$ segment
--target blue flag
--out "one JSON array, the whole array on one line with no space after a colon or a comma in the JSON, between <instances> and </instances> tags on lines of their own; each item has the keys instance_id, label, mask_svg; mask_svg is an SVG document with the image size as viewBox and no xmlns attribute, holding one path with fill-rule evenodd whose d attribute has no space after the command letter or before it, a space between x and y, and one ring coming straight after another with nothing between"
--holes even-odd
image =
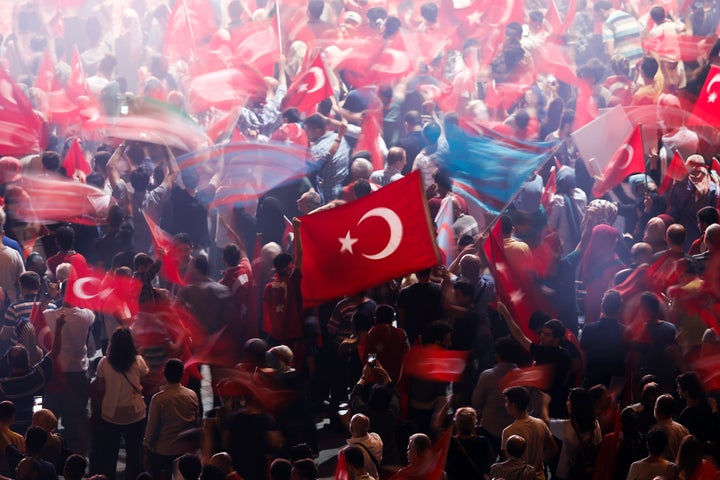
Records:
<instances>
[{"instance_id":1,"label":"blue flag","mask_svg":"<svg viewBox=\"0 0 720 480\"><path fill-rule=\"evenodd\" d=\"M493 138L470 135L463 131L459 130L448 135L449 153L441 160L441 165L456 182L463 186L463 190L470 191L482 208L493 214L497 215L500 211L520 189L523 183L541 166L548 160L552 149L556 144L552 142L523 143L523 149L513 140L514 145L503 141L499 136Z\"/></svg>"}]
</instances>

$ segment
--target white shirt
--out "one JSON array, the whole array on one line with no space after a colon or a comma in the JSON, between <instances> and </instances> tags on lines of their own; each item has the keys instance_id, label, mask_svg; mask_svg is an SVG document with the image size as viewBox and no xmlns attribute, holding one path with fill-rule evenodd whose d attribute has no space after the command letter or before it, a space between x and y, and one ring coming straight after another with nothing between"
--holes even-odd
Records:
<instances>
[{"instance_id":1,"label":"white shirt","mask_svg":"<svg viewBox=\"0 0 720 480\"><path fill-rule=\"evenodd\" d=\"M63 372L85 372L88 368L88 350L87 345L89 330L95 319L95 314L90 310L85 308L71 307L62 307L58 309L48 309L43 312L46 321L53 335L55 334L57 319L60 315L65 314L66 322L62 334L62 345L58 360L60 367Z\"/></svg>"},{"instance_id":2,"label":"white shirt","mask_svg":"<svg viewBox=\"0 0 720 480\"><path fill-rule=\"evenodd\" d=\"M8 295L10 302L13 303L18 300L18 281L19 277L25 270L23 260L18 252L0 243L0 287L4 288Z\"/></svg>"}]
</instances>

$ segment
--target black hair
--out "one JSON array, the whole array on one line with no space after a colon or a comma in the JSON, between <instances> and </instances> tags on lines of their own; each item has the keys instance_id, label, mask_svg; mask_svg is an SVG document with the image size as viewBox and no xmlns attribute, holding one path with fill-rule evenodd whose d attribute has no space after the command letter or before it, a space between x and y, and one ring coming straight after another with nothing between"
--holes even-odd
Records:
<instances>
[{"instance_id":1,"label":"black hair","mask_svg":"<svg viewBox=\"0 0 720 480\"><path fill-rule=\"evenodd\" d=\"M564 325L560 320L556 319L551 319L544 323L543 328L549 328L552 332L552 336L557 339L562 339L565 335L566 329Z\"/></svg>"},{"instance_id":2,"label":"black hair","mask_svg":"<svg viewBox=\"0 0 720 480\"><path fill-rule=\"evenodd\" d=\"M395 317L396 310L390 305L382 304L377 306L375 313L375 319L376 323L383 324L391 324Z\"/></svg>"},{"instance_id":3,"label":"black hair","mask_svg":"<svg viewBox=\"0 0 720 480\"><path fill-rule=\"evenodd\" d=\"M594 411L594 406L592 398L588 391L581 388L574 388L569 391L568 399L570 406L570 417L577 427L580 432L592 432L596 424L596 417Z\"/></svg>"},{"instance_id":4,"label":"black hair","mask_svg":"<svg viewBox=\"0 0 720 480\"><path fill-rule=\"evenodd\" d=\"M72 250L74 243L75 237L75 233L72 227L65 225L63 225L56 230L55 235L56 241L59 248L64 251Z\"/></svg>"},{"instance_id":5,"label":"black hair","mask_svg":"<svg viewBox=\"0 0 720 480\"><path fill-rule=\"evenodd\" d=\"M202 465L200 459L197 455L189 454L186 453L179 458L177 466L179 471L185 479L197 479L200 475L202 471Z\"/></svg>"},{"instance_id":6,"label":"black hair","mask_svg":"<svg viewBox=\"0 0 720 480\"><path fill-rule=\"evenodd\" d=\"M152 177L152 173L149 168L145 165L141 165L130 173L130 182L133 188L137 192L143 192L147 191Z\"/></svg>"},{"instance_id":7,"label":"black hair","mask_svg":"<svg viewBox=\"0 0 720 480\"><path fill-rule=\"evenodd\" d=\"M209 274L209 267L210 269L208 257L204 253L196 256L193 260L193 266L201 275L206 276Z\"/></svg>"},{"instance_id":8,"label":"black hair","mask_svg":"<svg viewBox=\"0 0 720 480\"><path fill-rule=\"evenodd\" d=\"M26 453L31 456L41 452L49 437L49 433L44 429L38 426L33 425L28 428L25 435L25 441Z\"/></svg>"},{"instance_id":9,"label":"black hair","mask_svg":"<svg viewBox=\"0 0 720 480\"><path fill-rule=\"evenodd\" d=\"M422 116L418 111L414 110L409 110L404 116L404 122L405 122L412 126L422 125Z\"/></svg>"},{"instance_id":10,"label":"black hair","mask_svg":"<svg viewBox=\"0 0 720 480\"><path fill-rule=\"evenodd\" d=\"M81 479L85 474L88 464L87 460L82 455L76 454L71 454L65 462L63 473L65 478L69 480Z\"/></svg>"},{"instance_id":11,"label":"black hair","mask_svg":"<svg viewBox=\"0 0 720 480\"><path fill-rule=\"evenodd\" d=\"M436 320L428 324L422 333L422 343L425 345L430 345L442 341L446 335L452 333L452 326L446 322L440 320Z\"/></svg>"},{"instance_id":12,"label":"black hair","mask_svg":"<svg viewBox=\"0 0 720 480\"><path fill-rule=\"evenodd\" d=\"M19 283L22 289L28 291L35 291L39 290L41 283L41 279L39 274L33 271L25 271L20 275L19 279Z\"/></svg>"},{"instance_id":13,"label":"black hair","mask_svg":"<svg viewBox=\"0 0 720 480\"><path fill-rule=\"evenodd\" d=\"M165 363L163 372L164 376L169 383L180 383L182 379L184 371L184 365L182 361L176 358L171 358Z\"/></svg>"},{"instance_id":14,"label":"black hair","mask_svg":"<svg viewBox=\"0 0 720 480\"><path fill-rule=\"evenodd\" d=\"M304 126L311 129L321 129L326 130L326 120L324 116L318 113L316 113L307 117L304 122Z\"/></svg>"},{"instance_id":15,"label":"black hair","mask_svg":"<svg viewBox=\"0 0 720 480\"><path fill-rule=\"evenodd\" d=\"M708 225L714 224L719 222L719 216L718 209L714 207L710 206L706 206L697 211L697 220Z\"/></svg>"},{"instance_id":16,"label":"black hair","mask_svg":"<svg viewBox=\"0 0 720 480\"><path fill-rule=\"evenodd\" d=\"M360 447L352 445L342 450L342 453L348 466L358 469L364 468L364 454Z\"/></svg>"},{"instance_id":17,"label":"black hair","mask_svg":"<svg viewBox=\"0 0 720 480\"><path fill-rule=\"evenodd\" d=\"M702 382L696 372L692 371L688 371L677 376L676 380L678 385L688 396L694 400L699 400L703 398L705 394L705 390Z\"/></svg>"},{"instance_id":18,"label":"black hair","mask_svg":"<svg viewBox=\"0 0 720 480\"><path fill-rule=\"evenodd\" d=\"M423 18L430 23L436 23L439 11L438 7L435 3L431 2L426 2L421 5L420 13Z\"/></svg>"},{"instance_id":19,"label":"black hair","mask_svg":"<svg viewBox=\"0 0 720 480\"><path fill-rule=\"evenodd\" d=\"M118 327L112 335L108 349L107 359L109 363L115 371L122 373L129 371L132 366L136 361L137 351L132 338L130 330L124 327Z\"/></svg>"},{"instance_id":20,"label":"black hair","mask_svg":"<svg viewBox=\"0 0 720 480\"><path fill-rule=\"evenodd\" d=\"M643 57L642 62L640 66L641 71L644 76L648 78L654 78L657 73L659 67L656 59L647 55L646 57Z\"/></svg>"},{"instance_id":21,"label":"black hair","mask_svg":"<svg viewBox=\"0 0 720 480\"><path fill-rule=\"evenodd\" d=\"M646 441L648 452L652 455L661 455L667 446L668 442L668 438L667 434L664 429L659 427L655 427L650 429L646 435Z\"/></svg>"},{"instance_id":22,"label":"black hair","mask_svg":"<svg viewBox=\"0 0 720 480\"><path fill-rule=\"evenodd\" d=\"M13 417L16 413L16 407L14 403L8 400L0 402L0 422L7 423L12 420Z\"/></svg>"},{"instance_id":23,"label":"black hair","mask_svg":"<svg viewBox=\"0 0 720 480\"><path fill-rule=\"evenodd\" d=\"M99 171L94 171L86 176L86 184L90 185L99 189L103 188L105 182L105 178Z\"/></svg>"},{"instance_id":24,"label":"black hair","mask_svg":"<svg viewBox=\"0 0 720 480\"><path fill-rule=\"evenodd\" d=\"M423 135L428 141L428 142L432 144L437 143L442 133L441 127L438 123L434 122L429 122L424 126L422 131Z\"/></svg>"},{"instance_id":25,"label":"black hair","mask_svg":"<svg viewBox=\"0 0 720 480\"><path fill-rule=\"evenodd\" d=\"M281 458L277 458L271 463L270 467L269 476L271 480L290 480L291 474L292 464L287 459Z\"/></svg>"},{"instance_id":26,"label":"black hair","mask_svg":"<svg viewBox=\"0 0 720 480\"><path fill-rule=\"evenodd\" d=\"M308 13L311 18L315 19L319 19L323 12L324 8L324 0L310 0L308 3Z\"/></svg>"},{"instance_id":27,"label":"black hair","mask_svg":"<svg viewBox=\"0 0 720 480\"><path fill-rule=\"evenodd\" d=\"M231 266L235 266L239 264L240 260L240 250L238 246L233 243L229 243L224 246L222 253L223 260L227 265Z\"/></svg>"},{"instance_id":28,"label":"black hair","mask_svg":"<svg viewBox=\"0 0 720 480\"><path fill-rule=\"evenodd\" d=\"M296 461L293 465L293 470L297 471L300 476L301 480L315 480L317 473L317 468L315 464L312 459L308 458L304 458Z\"/></svg>"},{"instance_id":29,"label":"black hair","mask_svg":"<svg viewBox=\"0 0 720 480\"><path fill-rule=\"evenodd\" d=\"M48 150L43 152L41 156L41 161L43 166L46 170L57 171L60 167L60 157L58 153L53 151Z\"/></svg>"},{"instance_id":30,"label":"black hair","mask_svg":"<svg viewBox=\"0 0 720 480\"><path fill-rule=\"evenodd\" d=\"M273 267L278 271L285 271L289 266L292 263L293 259L291 255L286 253L279 253L273 260Z\"/></svg>"},{"instance_id":31,"label":"black hair","mask_svg":"<svg viewBox=\"0 0 720 480\"><path fill-rule=\"evenodd\" d=\"M132 165L137 167L142 165L145 159L145 152L142 146L136 143L132 143L126 148L125 153L129 160Z\"/></svg>"},{"instance_id":32,"label":"black hair","mask_svg":"<svg viewBox=\"0 0 720 480\"><path fill-rule=\"evenodd\" d=\"M660 311L660 305L659 301L657 297L654 293L650 292L643 292L640 297L640 302L643 307L648 310L653 319L657 317Z\"/></svg>"},{"instance_id":33,"label":"black hair","mask_svg":"<svg viewBox=\"0 0 720 480\"><path fill-rule=\"evenodd\" d=\"M514 226L512 218L508 215L503 215L501 218L501 225L502 233L505 237L506 236L511 234Z\"/></svg>"},{"instance_id":34,"label":"black hair","mask_svg":"<svg viewBox=\"0 0 720 480\"><path fill-rule=\"evenodd\" d=\"M202 467L200 478L202 480L225 480L225 475L221 469L214 465L208 464Z\"/></svg>"},{"instance_id":35,"label":"black hair","mask_svg":"<svg viewBox=\"0 0 720 480\"><path fill-rule=\"evenodd\" d=\"M524 387L518 386L508 388L503 391L503 395L507 401L509 403L513 405L521 412L527 411L530 401L530 396L528 390Z\"/></svg>"},{"instance_id":36,"label":"black hair","mask_svg":"<svg viewBox=\"0 0 720 480\"><path fill-rule=\"evenodd\" d=\"M607 316L612 317L616 316L618 313L622 304L622 298L621 294L617 291L612 289L606 291L602 297L601 306L602 310Z\"/></svg>"}]
</instances>

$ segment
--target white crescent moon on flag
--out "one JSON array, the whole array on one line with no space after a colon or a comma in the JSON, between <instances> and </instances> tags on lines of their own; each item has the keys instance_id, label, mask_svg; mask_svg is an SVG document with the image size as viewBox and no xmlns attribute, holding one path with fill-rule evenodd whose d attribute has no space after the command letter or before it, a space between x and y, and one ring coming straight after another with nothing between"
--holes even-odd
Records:
<instances>
[{"instance_id":1,"label":"white crescent moon on flag","mask_svg":"<svg viewBox=\"0 0 720 480\"><path fill-rule=\"evenodd\" d=\"M361 254L366 258L372 260L379 260L390 256L399 247L403 234L403 225L398 215L391 209L384 207L377 207L365 213L358 222L357 226L367 218L376 217L383 219L387 224L390 229L390 236L384 249L376 254L371 255Z\"/></svg>"},{"instance_id":2,"label":"white crescent moon on flag","mask_svg":"<svg viewBox=\"0 0 720 480\"><path fill-rule=\"evenodd\" d=\"M399 73L407 70L410 68L411 64L408 58L402 55L402 52L395 49L388 48L383 51L381 57L385 58L389 55L392 61L388 64L383 63L375 64L372 68L374 71L391 74Z\"/></svg>"},{"instance_id":3,"label":"white crescent moon on flag","mask_svg":"<svg viewBox=\"0 0 720 480\"><path fill-rule=\"evenodd\" d=\"M627 167L630 163L634 155L634 150L632 146L630 145L625 145L620 149L626 151L628 155L627 158L623 164L615 166L614 170L615 169L619 170L623 170L627 168Z\"/></svg>"},{"instance_id":4,"label":"white crescent moon on flag","mask_svg":"<svg viewBox=\"0 0 720 480\"><path fill-rule=\"evenodd\" d=\"M313 67L308 71L307 75L311 75L314 77L314 81L313 88L307 90L307 93L311 93L315 92L319 90L323 87L325 82L324 77L322 70L318 67Z\"/></svg>"},{"instance_id":5,"label":"white crescent moon on flag","mask_svg":"<svg viewBox=\"0 0 720 480\"><path fill-rule=\"evenodd\" d=\"M706 87L706 92L709 93L710 93L711 89L712 86L716 83L720 82L720 72L719 74L715 74L711 80L708 83Z\"/></svg>"},{"instance_id":6,"label":"white crescent moon on flag","mask_svg":"<svg viewBox=\"0 0 720 480\"><path fill-rule=\"evenodd\" d=\"M86 283L96 283L96 289L100 289L99 288L101 280L94 277L86 277L75 280L73 283L73 292L76 297L86 300L91 299L97 296L99 292L92 294L87 293L84 288Z\"/></svg>"}]
</instances>

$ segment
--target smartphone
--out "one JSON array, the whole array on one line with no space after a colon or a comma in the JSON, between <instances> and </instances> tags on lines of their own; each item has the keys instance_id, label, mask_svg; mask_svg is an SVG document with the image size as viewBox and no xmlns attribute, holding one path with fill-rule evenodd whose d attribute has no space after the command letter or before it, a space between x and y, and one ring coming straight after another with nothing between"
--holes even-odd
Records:
<instances>
[{"instance_id":1,"label":"smartphone","mask_svg":"<svg viewBox=\"0 0 720 480\"><path fill-rule=\"evenodd\" d=\"M375 368L377 360L377 355L374 353L370 353L372 354L368 354L367 359L367 363L371 366L369 367Z\"/></svg>"}]
</instances>

